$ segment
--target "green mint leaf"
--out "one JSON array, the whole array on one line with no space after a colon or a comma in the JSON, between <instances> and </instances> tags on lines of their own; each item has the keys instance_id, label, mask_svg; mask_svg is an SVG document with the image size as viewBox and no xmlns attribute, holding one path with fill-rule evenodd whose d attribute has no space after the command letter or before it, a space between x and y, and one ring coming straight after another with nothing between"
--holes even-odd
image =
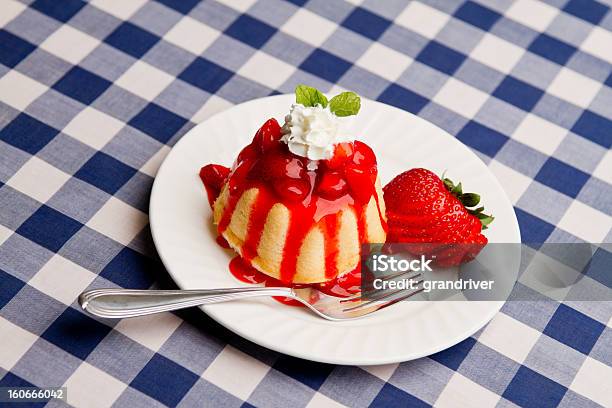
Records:
<instances>
[{"instance_id":1,"label":"green mint leaf","mask_svg":"<svg viewBox=\"0 0 612 408\"><path fill-rule=\"evenodd\" d=\"M335 96L330 100L329 105L330 109L336 116L343 117L348 116L355 115L359 112L360 108L360 97L356 94L352 92L344 92L340 94Z\"/></svg>"},{"instance_id":2,"label":"green mint leaf","mask_svg":"<svg viewBox=\"0 0 612 408\"><path fill-rule=\"evenodd\" d=\"M309 86L303 85L298 85L295 90L296 98L296 103L300 104L307 107L313 107L317 105L321 105L324 109L328 105L328 101L324 94L315 88Z\"/></svg>"}]
</instances>

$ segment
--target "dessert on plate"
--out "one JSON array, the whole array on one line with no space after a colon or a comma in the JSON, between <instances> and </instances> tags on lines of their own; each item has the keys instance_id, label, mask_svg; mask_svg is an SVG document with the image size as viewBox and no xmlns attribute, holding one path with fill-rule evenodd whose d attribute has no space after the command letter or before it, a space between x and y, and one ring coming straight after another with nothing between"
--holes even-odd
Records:
<instances>
[{"instance_id":1,"label":"dessert on plate","mask_svg":"<svg viewBox=\"0 0 612 408\"><path fill-rule=\"evenodd\" d=\"M398 175L382 189L378 174L376 156L369 146L357 140L345 129L347 118L360 111L360 97L351 92L344 92L329 100L316 88L300 85L296 89L296 100L281 125L273 118L267 120L257 131L251 142L238 155L231 168L209 163L200 170L200 177L206 189L218 235L217 242L239 254L230 263L230 270L236 278L249 283L263 283L269 286L310 286L333 296L348 296L361 291L361 248L366 243L409 243L402 251L416 256L423 255L434 257L438 267L458 266L475 258L488 241L482 232L494 219L485 213L477 194L463 192L461 183L457 184L426 169L415 168Z\"/></svg>"},{"instance_id":2,"label":"dessert on plate","mask_svg":"<svg viewBox=\"0 0 612 408\"><path fill-rule=\"evenodd\" d=\"M274 119L268 119L256 133L251 143L240 152L231 168L210 164L201 169L200 176L206 188L213 211L213 220L219 234L240 256L239 263L244 267L250 267L284 285L305 284L323 284L344 279L359 268L361 244L385 242L387 229L384 200L375 155L370 147L358 141L344 130L347 117L359 113L360 98L352 92L344 92L329 100L316 89L301 85L296 88L296 100L282 126Z\"/></svg>"}]
</instances>

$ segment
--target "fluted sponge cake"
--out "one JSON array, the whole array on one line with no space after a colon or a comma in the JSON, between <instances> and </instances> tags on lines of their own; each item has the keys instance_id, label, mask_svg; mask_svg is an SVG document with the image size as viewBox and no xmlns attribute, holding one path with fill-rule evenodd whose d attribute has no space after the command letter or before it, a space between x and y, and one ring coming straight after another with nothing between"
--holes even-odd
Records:
<instances>
[{"instance_id":1,"label":"fluted sponge cake","mask_svg":"<svg viewBox=\"0 0 612 408\"><path fill-rule=\"evenodd\" d=\"M359 212L348 204L334 213L325 217L334 217L337 224L337 233L335 237L330 237L325 233L327 220L314 221L303 238L297 255L296 270L290 282L297 283L314 283L323 282L354 269L360 260L361 241L357 217ZM256 269L276 279L281 280L281 266L292 212L283 202L277 202L269 209L259 241L255 250L256 254L250 261ZM231 215L229 224L222 234L232 248L242 255L247 237L250 218L257 201L257 197L265 187L247 189L237 201ZM360 214L365 218L363 222L365 228L362 239L366 242L384 242L386 237L385 228L378 209L377 200L383 205L380 186L377 180L376 199L373 195ZM228 206L229 195L227 182L223 187L213 206L213 222L218 226ZM326 269L326 252L333 246L337 253L332 257L333 269L337 273L332 276ZM332 245L326 243L327 239L334 239ZM384 206L380 212L384 214Z\"/></svg>"}]
</instances>

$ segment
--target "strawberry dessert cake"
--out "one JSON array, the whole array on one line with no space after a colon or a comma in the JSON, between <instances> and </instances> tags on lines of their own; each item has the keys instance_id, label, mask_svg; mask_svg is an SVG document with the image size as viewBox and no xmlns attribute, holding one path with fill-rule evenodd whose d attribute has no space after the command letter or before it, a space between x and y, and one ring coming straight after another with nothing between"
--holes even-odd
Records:
<instances>
[{"instance_id":1,"label":"strawberry dessert cake","mask_svg":"<svg viewBox=\"0 0 612 408\"><path fill-rule=\"evenodd\" d=\"M296 100L282 126L274 119L267 120L256 133L252 141L240 152L231 168L210 164L201 169L200 176L206 188L213 211L213 220L219 235L240 256L232 261L230 269L244 280L269 283L277 285L318 284L323 288L341 280L350 280L354 290L360 283L355 281L359 264L361 244L385 242L387 227L382 188L378 177L376 157L370 147L343 132L345 117L357 114L360 108L360 98L352 92L344 92L329 100L316 89L301 85L296 88Z\"/></svg>"},{"instance_id":2,"label":"strawberry dessert cake","mask_svg":"<svg viewBox=\"0 0 612 408\"><path fill-rule=\"evenodd\" d=\"M360 111L360 97L351 92L344 92L329 100L316 88L300 85L296 89L296 103L291 106L282 126L273 118L266 121L256 133L250 144L243 148L230 168L210 163L200 170L200 177L206 189L218 235L217 242L239 254L230 262L230 271L241 281L277 286L303 287L309 285L334 296L346 296L359 292L361 288L361 247L368 243L410 243L408 252L418 255L434 256L439 267L455 266L472 260L488 242L482 232L493 219L478 206L481 197L473 193L463 193L462 186L420 167L400 174L382 189L378 174L376 157L371 148L344 131L345 120Z\"/></svg>"}]
</instances>

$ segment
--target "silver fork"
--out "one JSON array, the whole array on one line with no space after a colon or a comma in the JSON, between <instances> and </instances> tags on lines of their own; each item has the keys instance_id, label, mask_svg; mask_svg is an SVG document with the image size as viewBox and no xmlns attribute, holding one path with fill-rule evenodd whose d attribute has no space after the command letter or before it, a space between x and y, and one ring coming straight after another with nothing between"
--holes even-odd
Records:
<instances>
[{"instance_id":1,"label":"silver fork","mask_svg":"<svg viewBox=\"0 0 612 408\"><path fill-rule=\"evenodd\" d=\"M96 289L84 292L78 298L79 303L84 310L98 317L119 319L140 316L198 306L254 297L263 297L276 296L287 297L298 301L319 316L328 320L337 321L360 318L392 305L423 291L423 279L421 273L406 277L414 281L413 289L387 291L377 290L344 298L331 296L313 288L259 287L189 290L142 290L120 289ZM410 275L409 271L386 276L381 280L388 281L406 275Z\"/></svg>"}]
</instances>

